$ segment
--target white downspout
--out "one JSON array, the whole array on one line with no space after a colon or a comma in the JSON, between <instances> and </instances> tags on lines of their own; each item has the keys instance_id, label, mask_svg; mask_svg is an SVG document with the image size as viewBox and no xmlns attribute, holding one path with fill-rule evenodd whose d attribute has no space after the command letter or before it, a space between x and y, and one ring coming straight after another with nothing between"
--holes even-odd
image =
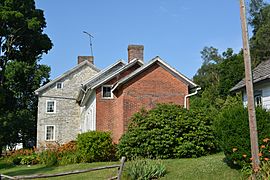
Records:
<instances>
[{"instance_id":1,"label":"white downspout","mask_svg":"<svg viewBox=\"0 0 270 180\"><path fill-rule=\"evenodd\" d=\"M201 87L197 87L199 88L196 88L195 92L194 92L190 94L185 95L184 100L184 108L187 108L187 98L189 97L197 94L200 89L201 91Z\"/></svg>"}]
</instances>

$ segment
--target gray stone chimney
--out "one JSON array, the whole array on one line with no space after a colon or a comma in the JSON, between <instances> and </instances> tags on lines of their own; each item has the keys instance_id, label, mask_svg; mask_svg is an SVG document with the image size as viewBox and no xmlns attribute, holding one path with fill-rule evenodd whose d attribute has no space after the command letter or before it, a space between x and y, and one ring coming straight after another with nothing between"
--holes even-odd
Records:
<instances>
[{"instance_id":1,"label":"gray stone chimney","mask_svg":"<svg viewBox=\"0 0 270 180\"><path fill-rule=\"evenodd\" d=\"M94 56L78 56L78 64L80 64L82 62L87 61L93 64L94 64Z\"/></svg>"},{"instance_id":2,"label":"gray stone chimney","mask_svg":"<svg viewBox=\"0 0 270 180\"><path fill-rule=\"evenodd\" d=\"M142 45L129 45L128 48L128 62L132 61L135 58L139 59L143 61L144 57L143 59L144 54L143 56L144 50L144 46Z\"/></svg>"}]
</instances>

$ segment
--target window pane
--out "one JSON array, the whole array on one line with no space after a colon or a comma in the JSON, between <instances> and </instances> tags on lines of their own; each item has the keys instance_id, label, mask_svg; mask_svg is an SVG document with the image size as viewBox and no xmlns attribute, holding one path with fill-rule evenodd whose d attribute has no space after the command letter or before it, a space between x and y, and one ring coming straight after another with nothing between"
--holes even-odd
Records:
<instances>
[{"instance_id":1,"label":"window pane","mask_svg":"<svg viewBox=\"0 0 270 180\"><path fill-rule=\"evenodd\" d=\"M46 140L54 140L54 126L46 126Z\"/></svg>"},{"instance_id":2,"label":"window pane","mask_svg":"<svg viewBox=\"0 0 270 180\"><path fill-rule=\"evenodd\" d=\"M260 96L256 96L255 99L255 104L258 108L258 106L262 106L262 97Z\"/></svg>"},{"instance_id":3,"label":"window pane","mask_svg":"<svg viewBox=\"0 0 270 180\"><path fill-rule=\"evenodd\" d=\"M255 105L256 107L261 106L262 106L262 91L260 90L256 90L254 93L254 97Z\"/></svg>"},{"instance_id":4,"label":"window pane","mask_svg":"<svg viewBox=\"0 0 270 180\"><path fill-rule=\"evenodd\" d=\"M48 101L47 104L47 112L54 112L54 101Z\"/></svg>"},{"instance_id":5,"label":"window pane","mask_svg":"<svg viewBox=\"0 0 270 180\"><path fill-rule=\"evenodd\" d=\"M103 97L111 97L111 87L103 87Z\"/></svg>"},{"instance_id":6,"label":"window pane","mask_svg":"<svg viewBox=\"0 0 270 180\"><path fill-rule=\"evenodd\" d=\"M62 83L60 82L56 84L57 89L61 89L62 87Z\"/></svg>"}]
</instances>

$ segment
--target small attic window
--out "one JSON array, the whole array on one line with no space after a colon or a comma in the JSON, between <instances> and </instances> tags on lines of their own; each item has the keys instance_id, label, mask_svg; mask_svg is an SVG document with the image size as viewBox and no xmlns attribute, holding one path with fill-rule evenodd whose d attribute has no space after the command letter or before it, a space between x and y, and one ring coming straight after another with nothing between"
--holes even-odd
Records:
<instances>
[{"instance_id":1,"label":"small attic window","mask_svg":"<svg viewBox=\"0 0 270 180\"><path fill-rule=\"evenodd\" d=\"M58 89L62 89L63 87L63 82L57 82L56 85L57 90Z\"/></svg>"},{"instance_id":2,"label":"small attic window","mask_svg":"<svg viewBox=\"0 0 270 180\"><path fill-rule=\"evenodd\" d=\"M112 99L113 98L112 87L111 85L106 85L102 86L102 98L108 99Z\"/></svg>"}]
</instances>

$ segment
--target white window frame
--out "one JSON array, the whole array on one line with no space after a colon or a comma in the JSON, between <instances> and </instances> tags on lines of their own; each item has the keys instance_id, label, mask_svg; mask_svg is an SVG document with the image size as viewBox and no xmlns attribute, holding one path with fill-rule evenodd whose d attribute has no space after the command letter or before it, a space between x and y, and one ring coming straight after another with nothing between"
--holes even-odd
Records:
<instances>
[{"instance_id":1,"label":"white window frame","mask_svg":"<svg viewBox=\"0 0 270 180\"><path fill-rule=\"evenodd\" d=\"M57 82L56 85L56 89L63 89L63 82ZM62 87L58 88L58 84L62 85L60 86Z\"/></svg>"},{"instance_id":2,"label":"white window frame","mask_svg":"<svg viewBox=\"0 0 270 180\"><path fill-rule=\"evenodd\" d=\"M262 90L257 90L255 91L254 92L254 103L256 107L263 107L263 95ZM258 103L259 100L259 105Z\"/></svg>"},{"instance_id":3,"label":"white window frame","mask_svg":"<svg viewBox=\"0 0 270 180\"><path fill-rule=\"evenodd\" d=\"M46 113L51 114L56 113L56 101L54 100L46 100ZM53 102L54 104L54 111L52 112L48 112L48 102Z\"/></svg>"},{"instance_id":4,"label":"white window frame","mask_svg":"<svg viewBox=\"0 0 270 180\"><path fill-rule=\"evenodd\" d=\"M114 97L112 90L112 85L104 85L101 87L101 91L102 99L113 99L113 95ZM103 94L103 88L105 87L110 87L111 89L111 96L109 97L104 97Z\"/></svg>"},{"instance_id":5,"label":"white window frame","mask_svg":"<svg viewBox=\"0 0 270 180\"><path fill-rule=\"evenodd\" d=\"M45 139L44 137L45 141L55 141L55 135L56 129L55 125L45 125L45 135L44 133L45 137L44 135ZM53 139L47 139L47 131L48 127L53 127Z\"/></svg>"}]
</instances>

